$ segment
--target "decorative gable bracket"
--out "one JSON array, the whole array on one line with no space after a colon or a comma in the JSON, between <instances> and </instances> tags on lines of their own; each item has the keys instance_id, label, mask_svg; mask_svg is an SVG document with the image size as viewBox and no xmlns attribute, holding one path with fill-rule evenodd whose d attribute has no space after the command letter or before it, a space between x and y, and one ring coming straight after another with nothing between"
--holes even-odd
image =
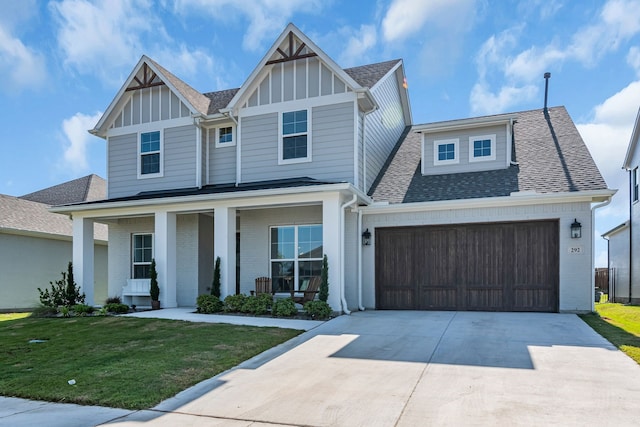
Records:
<instances>
[{"instance_id":1,"label":"decorative gable bracket","mask_svg":"<svg viewBox=\"0 0 640 427\"><path fill-rule=\"evenodd\" d=\"M306 58L318 56L315 52L305 53L307 54L301 54L301 53L307 45L303 42L302 42L295 52L293 51L294 45L294 36L293 31L288 32L289 46L288 53L279 48L279 47L275 50L283 56L280 58L268 61L266 64L267 65L286 62Z\"/></svg>"},{"instance_id":2,"label":"decorative gable bracket","mask_svg":"<svg viewBox=\"0 0 640 427\"><path fill-rule=\"evenodd\" d=\"M149 68L146 62L143 64L143 68L142 81L135 75L133 79L138 83L138 86L132 86L125 89L125 91L132 91L137 90L164 85L165 84L157 75L154 71Z\"/></svg>"}]
</instances>

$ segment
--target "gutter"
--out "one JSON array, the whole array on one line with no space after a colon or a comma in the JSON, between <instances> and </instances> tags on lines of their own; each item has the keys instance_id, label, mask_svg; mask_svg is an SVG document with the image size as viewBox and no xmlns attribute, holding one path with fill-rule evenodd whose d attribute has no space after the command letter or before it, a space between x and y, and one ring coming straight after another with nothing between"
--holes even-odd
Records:
<instances>
[{"instance_id":1,"label":"gutter","mask_svg":"<svg viewBox=\"0 0 640 427\"><path fill-rule=\"evenodd\" d=\"M362 303L362 243L358 240L358 258L357 262L358 274L357 284L358 290L358 309L361 311L365 311L365 308ZM357 235L359 239L362 234L362 219L363 215L361 209L357 209L358 216Z\"/></svg>"},{"instance_id":2,"label":"gutter","mask_svg":"<svg viewBox=\"0 0 640 427\"><path fill-rule=\"evenodd\" d=\"M344 231L345 227L345 209L354 204L358 200L358 196L354 194L352 199L341 206L340 229L340 257L341 261L340 282L340 295L342 310L345 314L350 315L351 313L348 308L345 297L344 289L345 267L345 235Z\"/></svg>"},{"instance_id":3,"label":"gutter","mask_svg":"<svg viewBox=\"0 0 640 427\"><path fill-rule=\"evenodd\" d=\"M632 275L633 265L633 235L632 231L633 227L632 215L633 195L633 179L632 174L635 172L631 169L628 170L629 174L629 273L628 277L629 295L629 303L631 303L632 295L633 273ZM640 109L639 114L640 116Z\"/></svg>"},{"instance_id":4,"label":"gutter","mask_svg":"<svg viewBox=\"0 0 640 427\"><path fill-rule=\"evenodd\" d=\"M592 312L595 311L595 251L594 253L595 245L595 211L600 208L604 207L610 204L612 199L611 197L601 203L596 205L591 208L591 246L592 250L591 259L591 296Z\"/></svg>"}]
</instances>

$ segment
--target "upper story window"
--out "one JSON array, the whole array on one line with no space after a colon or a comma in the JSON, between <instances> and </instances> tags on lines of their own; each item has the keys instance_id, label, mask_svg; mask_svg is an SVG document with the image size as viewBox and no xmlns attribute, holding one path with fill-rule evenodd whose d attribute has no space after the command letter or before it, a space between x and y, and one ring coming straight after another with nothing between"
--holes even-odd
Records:
<instances>
[{"instance_id":1,"label":"upper story window","mask_svg":"<svg viewBox=\"0 0 640 427\"><path fill-rule=\"evenodd\" d=\"M484 135L482 136L473 136L469 138L469 162L496 160L496 135Z\"/></svg>"},{"instance_id":2,"label":"upper story window","mask_svg":"<svg viewBox=\"0 0 640 427\"><path fill-rule=\"evenodd\" d=\"M149 271L150 273L150 268L153 257L153 234L134 234L132 237L132 279L150 278Z\"/></svg>"},{"instance_id":3,"label":"upper story window","mask_svg":"<svg viewBox=\"0 0 640 427\"><path fill-rule=\"evenodd\" d=\"M216 128L215 143L216 147L220 147L233 146L235 145L234 129L232 126Z\"/></svg>"},{"instance_id":4,"label":"upper story window","mask_svg":"<svg viewBox=\"0 0 640 427\"><path fill-rule=\"evenodd\" d=\"M637 166L636 168L634 168L632 172L633 178L633 190L632 188L633 196L633 202L634 202L638 201L639 197L639 177L638 175L639 171Z\"/></svg>"},{"instance_id":5,"label":"upper story window","mask_svg":"<svg viewBox=\"0 0 640 427\"><path fill-rule=\"evenodd\" d=\"M140 133L140 141L138 157L139 157L138 166L138 178L149 177L156 177L162 175L162 140L160 131L155 131L153 132Z\"/></svg>"},{"instance_id":6,"label":"upper story window","mask_svg":"<svg viewBox=\"0 0 640 427\"><path fill-rule=\"evenodd\" d=\"M459 139L451 139L447 140L434 140L434 165L437 166L438 165L455 164L459 163Z\"/></svg>"},{"instance_id":7,"label":"upper story window","mask_svg":"<svg viewBox=\"0 0 640 427\"><path fill-rule=\"evenodd\" d=\"M311 160L310 130L310 124L308 118L308 110L298 110L300 111L286 112L281 115L281 139L279 147L279 164L303 162Z\"/></svg>"}]
</instances>

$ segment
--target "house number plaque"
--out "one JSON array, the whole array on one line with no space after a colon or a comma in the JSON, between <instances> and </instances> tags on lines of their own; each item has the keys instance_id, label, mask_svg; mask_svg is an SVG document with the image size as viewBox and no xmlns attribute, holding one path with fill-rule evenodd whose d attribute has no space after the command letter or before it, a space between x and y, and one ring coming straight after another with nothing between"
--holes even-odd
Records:
<instances>
[{"instance_id":1,"label":"house number plaque","mask_svg":"<svg viewBox=\"0 0 640 427\"><path fill-rule=\"evenodd\" d=\"M570 246L568 249L568 253L571 254L581 254L583 253L583 249L582 246Z\"/></svg>"}]
</instances>

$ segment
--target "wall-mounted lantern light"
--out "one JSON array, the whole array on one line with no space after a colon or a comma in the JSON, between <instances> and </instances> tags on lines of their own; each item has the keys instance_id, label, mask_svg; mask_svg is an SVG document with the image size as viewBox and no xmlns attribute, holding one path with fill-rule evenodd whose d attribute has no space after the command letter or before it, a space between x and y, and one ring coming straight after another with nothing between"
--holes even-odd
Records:
<instances>
[{"instance_id":1,"label":"wall-mounted lantern light","mask_svg":"<svg viewBox=\"0 0 640 427\"><path fill-rule=\"evenodd\" d=\"M371 232L369 232L368 227L362 234L362 245L365 246L369 246L371 242Z\"/></svg>"},{"instance_id":2,"label":"wall-mounted lantern light","mask_svg":"<svg viewBox=\"0 0 640 427\"><path fill-rule=\"evenodd\" d=\"M582 232L582 228L581 223L576 220L578 219L574 219L574 222L572 223L570 227L571 231L571 238L581 238Z\"/></svg>"}]
</instances>

